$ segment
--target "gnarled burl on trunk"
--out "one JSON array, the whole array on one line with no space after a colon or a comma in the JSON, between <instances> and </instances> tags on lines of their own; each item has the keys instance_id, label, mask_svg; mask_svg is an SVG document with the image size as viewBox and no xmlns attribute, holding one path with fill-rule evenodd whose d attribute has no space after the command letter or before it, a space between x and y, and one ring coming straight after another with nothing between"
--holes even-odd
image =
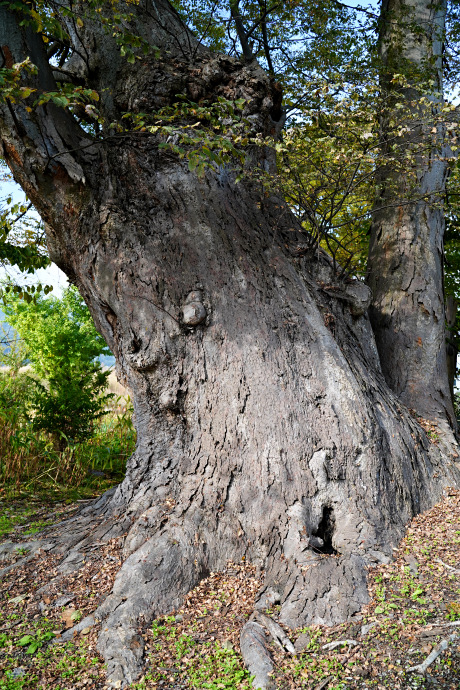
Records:
<instances>
[{"instance_id":1,"label":"gnarled burl on trunk","mask_svg":"<svg viewBox=\"0 0 460 690\"><path fill-rule=\"evenodd\" d=\"M296 249L302 229L281 198L267 197L258 185L245 178L237 184L228 168L210 170L200 179L185 163L159 145L158 137L137 133L95 139L80 127L72 114L49 103L28 111L25 102L4 102L0 108L0 129L5 160L45 221L50 256L79 288L116 358L118 373L132 391L138 442L122 484L69 524L54 548L66 552L62 570L77 567L81 547L124 533L125 560L110 596L95 614L104 621L99 641L110 680L127 683L139 676L144 658L138 624L173 609L203 576L243 557L265 571L263 595L270 588L280 593L281 621L291 626L345 620L367 602L366 566L390 556L412 515L432 505L446 485L458 480L453 458L441 454L384 381L367 311L370 290L356 281L341 285L338 297L320 287L335 281L327 255L299 257ZM60 16L76 45L67 69L101 94L100 107L106 122L116 121L123 112L154 112L184 95L191 99L244 98L244 113L254 130L266 134L276 130L281 116L277 90L259 65L211 53L197 43L165 0L129 5L133 15L130 29L158 48L159 53L130 64L122 59L115 39L88 17L77 32L71 17ZM5 66L30 58L40 69L26 82L38 90L53 91L55 78L40 37L4 4L0 9L0 45ZM271 166L270 152L252 152L252 165Z\"/></svg>"}]
</instances>

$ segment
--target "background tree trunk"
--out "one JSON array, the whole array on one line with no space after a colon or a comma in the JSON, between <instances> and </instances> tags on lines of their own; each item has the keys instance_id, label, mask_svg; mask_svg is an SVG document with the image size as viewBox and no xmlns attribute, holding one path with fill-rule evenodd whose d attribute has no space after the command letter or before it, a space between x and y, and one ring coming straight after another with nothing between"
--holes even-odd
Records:
<instances>
[{"instance_id":1,"label":"background tree trunk","mask_svg":"<svg viewBox=\"0 0 460 690\"><path fill-rule=\"evenodd\" d=\"M179 605L183 595L207 573L244 557L265 572L261 598L271 589L279 594L282 620L292 627L314 622L330 623L351 617L367 601L366 568L389 557L412 516L438 500L443 487L457 481L456 453L443 457L384 382L367 311L371 293L358 280L337 284L327 255L298 257L299 226L283 202L247 180L235 185L231 171L221 168L200 179L181 161L158 146L158 139L133 134L87 147L88 137L69 116L46 106L31 114L20 104L9 104L1 110L1 134L7 162L45 220L51 258L76 282L116 358L118 373L132 391L138 440L123 483L66 527L66 555L61 570L76 568L86 545L124 534L124 561L111 595L96 613L104 622L99 642L111 681L132 682L141 671L143 651L138 625ZM196 100L209 94L246 99L245 113L262 133L274 127L272 84L256 63L245 64L200 50L191 61L172 48L170 54L119 67L108 107L112 112L155 109L182 93ZM15 17L0 7L0 45L18 61L30 47L27 29L9 30ZM142 27L162 49L162 33L142 15ZM170 30L184 31L166 5L158 2ZM109 36L100 60L111 60ZM70 138L80 139L81 145L70 147Z\"/></svg>"},{"instance_id":2,"label":"background tree trunk","mask_svg":"<svg viewBox=\"0 0 460 690\"><path fill-rule=\"evenodd\" d=\"M415 149L415 170L396 171L392 164L383 171L371 229L367 279L373 294L370 316L386 381L403 403L423 417L432 420L440 420L456 426L446 369L445 324L442 270L444 225L443 202L448 169L448 148L445 144L443 126L434 124L442 102L442 49L446 8L446 2L433 3L428 0L386 0L382 5L380 47L382 66L382 89L391 104L382 121L382 151L384 156L389 154L396 142L401 158ZM419 85L431 79L435 81L429 105L421 104ZM394 121L401 123L401 113L406 113L411 132L397 139ZM393 81L393 74L407 74L408 86L402 87Z\"/></svg>"}]
</instances>

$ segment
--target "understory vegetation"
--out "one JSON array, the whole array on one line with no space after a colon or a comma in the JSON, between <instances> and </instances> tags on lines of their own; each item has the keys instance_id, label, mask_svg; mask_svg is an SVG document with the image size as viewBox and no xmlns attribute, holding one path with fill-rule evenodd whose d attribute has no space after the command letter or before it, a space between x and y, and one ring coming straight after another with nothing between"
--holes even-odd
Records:
<instances>
[{"instance_id":1,"label":"understory vegetation","mask_svg":"<svg viewBox=\"0 0 460 690\"><path fill-rule=\"evenodd\" d=\"M56 448L50 435L45 432L33 430L26 417L19 414L10 422L6 409L0 409L0 496L2 500L29 499L48 497L54 500L63 499L72 500L98 494L123 479L127 459L135 448L135 434L131 420L132 410L129 403L116 403L105 416L96 422L92 438L77 444L71 444L62 450Z\"/></svg>"},{"instance_id":2,"label":"understory vegetation","mask_svg":"<svg viewBox=\"0 0 460 690\"><path fill-rule=\"evenodd\" d=\"M134 449L135 433L132 423L132 407L129 395L117 395L109 390L110 369L102 367L98 357L109 352L103 340L95 330L86 307L75 289L68 289L61 299L38 297L26 303L12 292L4 293L3 307L9 324L15 328L14 333L5 323L0 374L0 496L12 500L25 496L29 499L48 497L72 500L100 492L123 479L127 459Z\"/></svg>"}]
</instances>

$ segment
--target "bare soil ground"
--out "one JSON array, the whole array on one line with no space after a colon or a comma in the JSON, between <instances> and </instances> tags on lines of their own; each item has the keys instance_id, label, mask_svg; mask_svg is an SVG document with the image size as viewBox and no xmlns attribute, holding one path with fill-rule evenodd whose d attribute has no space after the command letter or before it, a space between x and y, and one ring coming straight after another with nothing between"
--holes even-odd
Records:
<instances>
[{"instance_id":1,"label":"bare soil ground","mask_svg":"<svg viewBox=\"0 0 460 690\"><path fill-rule=\"evenodd\" d=\"M275 664L274 679L279 690L306 688L314 690L439 688L453 690L460 689L460 492L452 489L435 508L414 518L391 563L377 565L369 571L370 603L348 623L333 627L317 626L286 632L295 645L295 656L279 648L267 637ZM78 623L93 612L108 594L121 563L121 540L114 540L104 546L88 550L82 568L70 575L57 577L58 558L40 551L30 560L4 574L1 583L0 616L0 690L62 690L107 688L103 663L96 650L99 625L83 627ZM175 690L193 688L247 690L252 686L239 652L240 629L252 614L260 581L254 568L244 563L229 563L224 573L213 573L188 595L181 609L158 619L146 630L140 630L146 644L146 664L143 677L132 687L138 690ZM20 543L32 538L29 525L41 525L72 513L78 505L38 506L36 512L26 511L27 519L2 536L18 545L15 553L2 563L3 568L27 555ZM277 606L266 612L276 621ZM0 509L2 515L11 508L4 504ZM418 668L425 661L425 673Z\"/></svg>"}]
</instances>

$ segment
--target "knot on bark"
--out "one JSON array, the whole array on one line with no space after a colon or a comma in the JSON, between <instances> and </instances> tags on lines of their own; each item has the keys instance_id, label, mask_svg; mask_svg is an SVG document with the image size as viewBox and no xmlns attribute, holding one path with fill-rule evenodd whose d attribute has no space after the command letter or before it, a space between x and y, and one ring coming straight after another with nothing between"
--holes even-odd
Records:
<instances>
[{"instance_id":1,"label":"knot on bark","mask_svg":"<svg viewBox=\"0 0 460 690\"><path fill-rule=\"evenodd\" d=\"M177 406L177 394L175 390L171 389L167 389L162 392L159 397L159 405L160 409L165 410L169 410L174 411Z\"/></svg>"},{"instance_id":2,"label":"knot on bark","mask_svg":"<svg viewBox=\"0 0 460 690\"><path fill-rule=\"evenodd\" d=\"M120 113L129 112L154 112L178 103L177 94L181 94L192 103L205 104L215 104L219 98L231 101L245 100L241 113L250 123L251 135L277 135L284 124L285 113L282 107L282 87L271 79L256 61L246 62L224 55L216 55L206 52L198 52L192 61L182 59L178 56L146 57L133 70L131 65L127 64L122 69L114 91L116 105ZM180 117L176 121L180 125Z\"/></svg>"},{"instance_id":3,"label":"knot on bark","mask_svg":"<svg viewBox=\"0 0 460 690\"><path fill-rule=\"evenodd\" d=\"M372 298L372 293L370 288L366 284L359 280L354 280L349 282L344 282L337 285L332 284L322 285L323 291L342 300L348 304L351 314L356 317L364 315L371 304Z\"/></svg>"},{"instance_id":4,"label":"knot on bark","mask_svg":"<svg viewBox=\"0 0 460 690\"><path fill-rule=\"evenodd\" d=\"M183 323L190 327L194 327L204 322L207 315L206 309L202 301L202 295L200 291L192 291L188 295L182 308Z\"/></svg>"}]
</instances>

